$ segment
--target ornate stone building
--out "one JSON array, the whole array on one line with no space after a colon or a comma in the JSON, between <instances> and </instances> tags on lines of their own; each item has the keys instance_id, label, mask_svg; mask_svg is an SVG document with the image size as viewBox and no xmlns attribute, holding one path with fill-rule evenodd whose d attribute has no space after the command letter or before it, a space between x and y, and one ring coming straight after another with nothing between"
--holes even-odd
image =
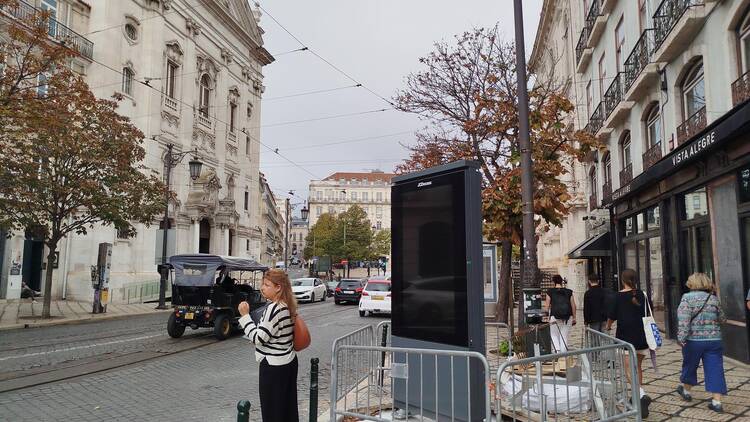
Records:
<instances>
[{"instance_id":1,"label":"ornate stone building","mask_svg":"<svg viewBox=\"0 0 750 422\"><path fill-rule=\"evenodd\" d=\"M262 30L259 26L260 12L252 9L247 0L133 0L86 2L79 0L35 0L38 8L54 9L60 26L76 36L76 46L85 46L87 55L73 63L75 69L84 74L93 92L102 99L121 93L120 111L145 133L146 165L153 173L166 178L164 158L168 145L172 145L175 153L190 152L171 171L171 188L176 194L169 205L168 254L201 252L261 258L261 241L265 232L261 226L259 152L261 98L264 90L262 68L274 60L263 46ZM90 266L96 264L98 243L112 243L111 295L114 302L133 300L134 294L157 283L156 264L161 258L162 228L157 220L151 227L137 226L138 234L132 238L121 238L112 227L97 227L84 237L74 235L62 242L54 276L53 297L91 298ZM43 262L43 246L17 233L5 246L0 257L0 295L17 298L15 290L7 288L9 268L15 266L26 268L20 276L32 287L41 290L47 263ZM195 156L203 163L201 176L193 182L189 176L187 161Z\"/></svg>"}]
</instances>

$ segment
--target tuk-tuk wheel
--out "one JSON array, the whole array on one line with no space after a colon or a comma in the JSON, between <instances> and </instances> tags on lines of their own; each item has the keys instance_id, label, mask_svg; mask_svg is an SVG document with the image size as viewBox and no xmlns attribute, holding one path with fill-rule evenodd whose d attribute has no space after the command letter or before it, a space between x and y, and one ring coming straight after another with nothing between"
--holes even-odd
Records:
<instances>
[{"instance_id":1,"label":"tuk-tuk wheel","mask_svg":"<svg viewBox=\"0 0 750 422\"><path fill-rule=\"evenodd\" d=\"M178 338L182 336L185 330L185 326L176 322L176 318L174 313L171 313L169 317L167 327L168 335L173 338Z\"/></svg>"},{"instance_id":2,"label":"tuk-tuk wheel","mask_svg":"<svg viewBox=\"0 0 750 422\"><path fill-rule=\"evenodd\" d=\"M223 340L227 338L231 335L232 331L232 326L231 321L228 315L222 314L217 316L214 322L214 333L215 337L219 340Z\"/></svg>"}]
</instances>

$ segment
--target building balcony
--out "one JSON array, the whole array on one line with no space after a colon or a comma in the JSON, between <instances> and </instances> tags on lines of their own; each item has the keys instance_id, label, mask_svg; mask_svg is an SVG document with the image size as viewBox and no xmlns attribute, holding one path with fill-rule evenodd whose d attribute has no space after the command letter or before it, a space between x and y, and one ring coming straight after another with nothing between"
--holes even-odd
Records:
<instances>
[{"instance_id":1,"label":"building balcony","mask_svg":"<svg viewBox=\"0 0 750 422\"><path fill-rule=\"evenodd\" d=\"M596 193L592 193L589 197L589 207L590 211L592 211L600 207L598 201Z\"/></svg>"},{"instance_id":2,"label":"building balcony","mask_svg":"<svg viewBox=\"0 0 750 422\"><path fill-rule=\"evenodd\" d=\"M742 76L732 83L731 88L732 94L733 106L735 106L746 101L746 100L750 99L750 71L742 75Z\"/></svg>"},{"instance_id":3,"label":"building balcony","mask_svg":"<svg viewBox=\"0 0 750 422\"><path fill-rule=\"evenodd\" d=\"M716 0L662 0L653 16L655 33L655 41L654 62L669 62L685 51L693 41L695 36L702 28L708 15Z\"/></svg>"},{"instance_id":4,"label":"building balcony","mask_svg":"<svg viewBox=\"0 0 750 422\"><path fill-rule=\"evenodd\" d=\"M83 57L90 60L93 60L93 43L86 38L54 19L50 18L47 21L48 29L48 33L51 38L65 45L78 53ZM5 13L16 19L26 21L38 15L41 11L22 0L19 0L15 7L8 6L0 9L0 11Z\"/></svg>"},{"instance_id":5,"label":"building balcony","mask_svg":"<svg viewBox=\"0 0 750 422\"><path fill-rule=\"evenodd\" d=\"M643 168L646 169L652 166L659 161L662 157L662 147L661 142L657 142L656 144L651 147L642 155L643 163Z\"/></svg>"},{"instance_id":6,"label":"building balcony","mask_svg":"<svg viewBox=\"0 0 750 422\"><path fill-rule=\"evenodd\" d=\"M637 101L643 97L648 91L649 87L659 78L659 64L652 62L652 56L655 46L655 29L645 29L626 60L624 65L625 71L624 79L625 91L625 98L629 101Z\"/></svg>"},{"instance_id":7,"label":"building balcony","mask_svg":"<svg viewBox=\"0 0 750 422\"><path fill-rule=\"evenodd\" d=\"M237 140L237 137L236 132L230 130L227 134L227 137L229 141L236 144Z\"/></svg>"},{"instance_id":8,"label":"building balcony","mask_svg":"<svg viewBox=\"0 0 750 422\"><path fill-rule=\"evenodd\" d=\"M593 48L587 47L589 35L589 28L584 27L581 32L579 39L576 46L576 64L577 62L576 71L579 73L584 73L589 62L590 62L593 52Z\"/></svg>"},{"instance_id":9,"label":"building balcony","mask_svg":"<svg viewBox=\"0 0 750 422\"><path fill-rule=\"evenodd\" d=\"M676 136L677 146L681 145L690 139L706 127L706 107L704 106L687 119L687 120L677 127Z\"/></svg>"},{"instance_id":10,"label":"building balcony","mask_svg":"<svg viewBox=\"0 0 750 422\"><path fill-rule=\"evenodd\" d=\"M604 120L603 116L604 108L604 104L602 101L597 107L589 119L589 121L584 130L591 135L596 136L602 127Z\"/></svg>"},{"instance_id":11,"label":"building balcony","mask_svg":"<svg viewBox=\"0 0 750 422\"><path fill-rule=\"evenodd\" d=\"M198 125L206 129L211 130L212 130L213 126L212 125L212 120L209 116L205 115L201 112L197 113L196 118Z\"/></svg>"},{"instance_id":12,"label":"building balcony","mask_svg":"<svg viewBox=\"0 0 750 422\"><path fill-rule=\"evenodd\" d=\"M176 99L172 98L167 95L164 95L163 99L163 103L164 107L175 112L177 112L179 108L178 107L178 103Z\"/></svg>"},{"instance_id":13,"label":"building balcony","mask_svg":"<svg viewBox=\"0 0 750 422\"><path fill-rule=\"evenodd\" d=\"M602 201L603 203L607 203L611 202L612 194L612 184L611 180L603 184L602 189Z\"/></svg>"},{"instance_id":14,"label":"building balcony","mask_svg":"<svg viewBox=\"0 0 750 422\"><path fill-rule=\"evenodd\" d=\"M623 81L624 77L624 73L620 71L614 78L606 92L604 98L604 121L603 125L608 128L614 129L620 123L629 116L630 111L633 107L635 103L628 101L623 101L625 89Z\"/></svg>"},{"instance_id":15,"label":"building balcony","mask_svg":"<svg viewBox=\"0 0 750 422\"><path fill-rule=\"evenodd\" d=\"M630 183L632 181L633 177L633 172L632 163L628 164L625 168L621 170L619 174L620 184L621 187L626 185Z\"/></svg>"},{"instance_id":16,"label":"building balcony","mask_svg":"<svg viewBox=\"0 0 750 422\"><path fill-rule=\"evenodd\" d=\"M585 22L585 26L589 28L589 35L587 45L590 48L595 48L606 28L606 23L609 16L608 14L603 13L602 6L602 0L594 0L591 5L587 14Z\"/></svg>"}]
</instances>

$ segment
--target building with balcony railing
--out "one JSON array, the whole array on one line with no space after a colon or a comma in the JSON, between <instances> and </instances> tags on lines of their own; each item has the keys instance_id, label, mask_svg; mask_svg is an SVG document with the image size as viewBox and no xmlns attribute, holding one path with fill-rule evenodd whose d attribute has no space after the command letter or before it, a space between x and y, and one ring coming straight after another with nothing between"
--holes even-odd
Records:
<instances>
[{"instance_id":1,"label":"building with balcony railing","mask_svg":"<svg viewBox=\"0 0 750 422\"><path fill-rule=\"evenodd\" d=\"M724 335L736 339L724 349L726 354L746 362L750 361L747 315L742 301L749 287L750 259L746 246L750 243L750 140L747 136L750 120L750 8L745 0L673 0L591 1L584 8L562 7L556 2L544 2L558 15L568 13L569 28L575 36L558 52L570 58L557 61L564 72L566 59L576 63L574 99L578 126L597 137L602 146L587 166L590 209L601 207L611 215L610 270L614 275L628 267L640 274L640 284L654 303L655 318L672 337L676 332L676 309L687 278L693 272L706 272L715 282L729 321L723 326ZM569 255L579 257L598 240L592 237ZM549 30L540 22L540 32Z\"/></svg>"},{"instance_id":2,"label":"building with balcony railing","mask_svg":"<svg viewBox=\"0 0 750 422\"><path fill-rule=\"evenodd\" d=\"M111 277L112 298L124 297L116 291L139 283L159 281L154 262L161 259L161 229L169 230L168 254L201 252L245 256L257 259L266 248L262 214L259 175L260 104L263 91L263 67L274 60L263 46L260 12L244 0L202 0L197 8L194 0L121 0L113 1L55 0L23 0L18 8L0 11L0 23L32 13L35 8L50 11L49 34L52 41L64 43L81 54L72 62L73 69L84 76L96 97L110 99L115 93L123 96L117 111L128 117L147 136L143 143L146 152L143 164L151 174L165 175L164 154L171 143L175 152L194 151L171 171L171 189L176 194L168 206L170 224L166 227L136 225L137 235L133 238L121 238L113 227L96 227L85 236L72 235L61 243L59 261L54 272L52 296L89 300L91 295L89 265L96 260L97 243L113 243ZM21 234L11 238L0 256L13 257L21 265L42 265L46 253L42 244ZM34 290L42 290L45 273L43 269L22 275ZM201 176L194 181L190 179L187 162L194 155L203 163ZM0 292L5 292L11 264L0 259Z\"/></svg>"}]
</instances>

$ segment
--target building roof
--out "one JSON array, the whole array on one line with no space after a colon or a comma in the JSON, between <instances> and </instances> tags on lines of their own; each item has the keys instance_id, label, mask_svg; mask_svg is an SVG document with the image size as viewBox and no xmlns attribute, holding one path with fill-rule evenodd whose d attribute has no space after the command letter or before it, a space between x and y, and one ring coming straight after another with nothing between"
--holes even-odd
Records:
<instances>
[{"instance_id":1,"label":"building roof","mask_svg":"<svg viewBox=\"0 0 750 422\"><path fill-rule=\"evenodd\" d=\"M381 171L365 172L337 172L327 177L322 180L331 181L337 181L343 179L347 180L355 179L360 180L365 179L368 181L379 181L390 182L392 178L397 175L393 173L386 173Z\"/></svg>"}]
</instances>

